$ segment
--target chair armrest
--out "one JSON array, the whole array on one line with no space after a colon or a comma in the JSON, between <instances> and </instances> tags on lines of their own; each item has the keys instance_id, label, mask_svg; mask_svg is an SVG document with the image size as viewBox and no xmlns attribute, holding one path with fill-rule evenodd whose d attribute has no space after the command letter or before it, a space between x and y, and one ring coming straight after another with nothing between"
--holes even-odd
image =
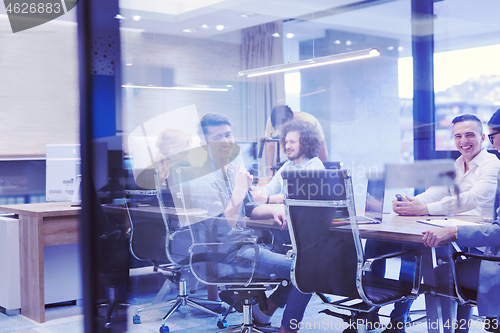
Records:
<instances>
[{"instance_id":1,"label":"chair armrest","mask_svg":"<svg viewBox=\"0 0 500 333\"><path fill-rule=\"evenodd\" d=\"M464 293L461 286L458 282L458 278L457 273L455 267L456 262L457 262L459 257L463 257L483 260L496 262L500 262L500 257L482 255L465 252L457 252L452 254L453 261L451 263L452 273L454 281L456 295L458 299L459 304L470 304L470 303L474 304L477 300L472 298Z\"/></svg>"},{"instance_id":2,"label":"chair armrest","mask_svg":"<svg viewBox=\"0 0 500 333\"><path fill-rule=\"evenodd\" d=\"M364 264L363 265L362 270L363 272L367 271L371 271L371 268L374 262L387 259L398 257L400 257L407 254L413 254L416 260L421 260L421 255L420 251L412 249L410 250L395 252L383 255L378 257L366 259Z\"/></svg>"},{"instance_id":3,"label":"chair armrest","mask_svg":"<svg viewBox=\"0 0 500 333\"><path fill-rule=\"evenodd\" d=\"M371 267L374 262L391 258L400 257L409 254L413 254L415 261L414 279L412 285L413 285L409 296L411 298L416 298L420 292L421 272L421 268L422 256L419 250L411 249L409 250L396 252L387 254L374 258L366 259L361 269L361 276L358 276L358 278L363 279L364 272L371 271L372 267Z\"/></svg>"},{"instance_id":4,"label":"chair armrest","mask_svg":"<svg viewBox=\"0 0 500 333\"><path fill-rule=\"evenodd\" d=\"M227 243L217 242L198 243L194 243L190 246L189 251L192 255L193 249L194 247L199 246L209 246L224 245L233 244L233 246L238 245L236 244L248 245L257 244L257 239L245 239L247 240L242 240L234 242Z\"/></svg>"},{"instance_id":5,"label":"chair armrest","mask_svg":"<svg viewBox=\"0 0 500 333\"><path fill-rule=\"evenodd\" d=\"M122 230L113 230L113 231L106 233L103 234L98 237L101 239L106 239L111 236L116 235L118 236L115 238L119 239L121 235Z\"/></svg>"},{"instance_id":6,"label":"chair armrest","mask_svg":"<svg viewBox=\"0 0 500 333\"><path fill-rule=\"evenodd\" d=\"M206 281L200 276L196 273L196 268L192 265L197 262L208 261L206 262L218 263L222 261L238 247L246 245L251 245L255 248L255 252L254 259L252 265L252 272L250 276L247 281L242 284L246 287L251 284L256 270L257 265L257 261L259 253L259 246L257 243L257 238L254 239L250 238L249 239L231 242L232 246L224 253L217 253L215 258L213 253L208 256L202 254L198 254L194 253L193 249L198 246L205 246L228 245L228 243L195 243L191 245L189 249L190 255L190 263L191 271L196 278L200 281L205 284L214 284L209 281ZM241 283L238 281L234 281L236 282ZM229 281L225 281L226 283Z\"/></svg>"},{"instance_id":7,"label":"chair armrest","mask_svg":"<svg viewBox=\"0 0 500 333\"><path fill-rule=\"evenodd\" d=\"M464 252L455 252L457 253L453 253L452 257L455 262L459 256L464 256L468 258L472 258L490 261L500 262L500 257L483 255L476 254Z\"/></svg>"},{"instance_id":8,"label":"chair armrest","mask_svg":"<svg viewBox=\"0 0 500 333\"><path fill-rule=\"evenodd\" d=\"M173 240L176 236L176 235L182 233L191 231L187 228L183 228L185 229L174 230L176 231L170 231L168 235L169 239L169 240Z\"/></svg>"}]
</instances>

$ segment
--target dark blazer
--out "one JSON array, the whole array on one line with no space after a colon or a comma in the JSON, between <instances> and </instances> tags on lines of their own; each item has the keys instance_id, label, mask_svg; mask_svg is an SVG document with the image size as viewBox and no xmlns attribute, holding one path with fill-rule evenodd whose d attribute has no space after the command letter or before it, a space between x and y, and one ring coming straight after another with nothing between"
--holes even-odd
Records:
<instances>
[{"instance_id":1,"label":"dark blazer","mask_svg":"<svg viewBox=\"0 0 500 333\"><path fill-rule=\"evenodd\" d=\"M490 317L496 317L500 316L500 262L482 261L480 267L478 292L477 301L479 315ZM466 226L457 226L457 243L461 246L486 246L485 255L492 256L500 256L500 221L497 220L490 225Z\"/></svg>"}]
</instances>

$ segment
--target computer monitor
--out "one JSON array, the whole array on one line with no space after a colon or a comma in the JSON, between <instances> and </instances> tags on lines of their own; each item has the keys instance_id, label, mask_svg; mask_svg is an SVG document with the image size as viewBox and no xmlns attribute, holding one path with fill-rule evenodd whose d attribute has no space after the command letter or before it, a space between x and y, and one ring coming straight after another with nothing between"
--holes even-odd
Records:
<instances>
[{"instance_id":1,"label":"computer monitor","mask_svg":"<svg viewBox=\"0 0 500 333\"><path fill-rule=\"evenodd\" d=\"M240 153L243 159L244 164L246 169L255 177L258 175L258 158L257 160L258 153L257 142L234 142L239 147Z\"/></svg>"},{"instance_id":2,"label":"computer monitor","mask_svg":"<svg viewBox=\"0 0 500 333\"><path fill-rule=\"evenodd\" d=\"M48 144L46 150L46 201L73 201L78 178L81 174L80 144ZM99 171L94 174L94 179L95 187L100 188L108 183L108 157L107 144L104 142L95 142L93 148L95 153L94 162L94 170Z\"/></svg>"},{"instance_id":3,"label":"computer monitor","mask_svg":"<svg viewBox=\"0 0 500 333\"><path fill-rule=\"evenodd\" d=\"M74 193L74 188L76 184L77 175L81 174L80 144L49 144L46 148L46 201L71 201Z\"/></svg>"}]
</instances>

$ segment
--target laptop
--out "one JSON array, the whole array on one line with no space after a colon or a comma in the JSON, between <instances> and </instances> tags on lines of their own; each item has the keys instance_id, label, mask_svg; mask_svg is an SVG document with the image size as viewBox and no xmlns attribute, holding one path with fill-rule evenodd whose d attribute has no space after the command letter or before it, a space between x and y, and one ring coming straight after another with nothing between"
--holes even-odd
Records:
<instances>
[{"instance_id":1,"label":"laptop","mask_svg":"<svg viewBox=\"0 0 500 333\"><path fill-rule=\"evenodd\" d=\"M385 178L377 178L368 180L366 197L365 210L365 216L356 216L356 219L359 225L360 224L381 223L382 221L384 204L385 186Z\"/></svg>"}]
</instances>

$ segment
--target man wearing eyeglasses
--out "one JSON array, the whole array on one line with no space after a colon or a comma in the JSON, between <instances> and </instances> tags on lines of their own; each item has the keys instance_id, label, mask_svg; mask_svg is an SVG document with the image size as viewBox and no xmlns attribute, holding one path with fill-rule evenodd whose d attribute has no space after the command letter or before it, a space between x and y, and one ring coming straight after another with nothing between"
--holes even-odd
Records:
<instances>
[{"instance_id":1,"label":"man wearing eyeglasses","mask_svg":"<svg viewBox=\"0 0 500 333\"><path fill-rule=\"evenodd\" d=\"M500 110L499 108L492 116L488 122L489 133L488 136L492 148L497 150L498 152L500 149L500 135L496 135L500 133L500 126L497 124L500 124Z\"/></svg>"},{"instance_id":2,"label":"man wearing eyeglasses","mask_svg":"<svg viewBox=\"0 0 500 333\"><path fill-rule=\"evenodd\" d=\"M451 193L447 187L439 186L431 187L421 194L414 197L405 196L402 201L393 200L393 212L403 215L419 216L424 215L443 215L458 214L484 216L491 217L492 215L497 184L497 176L500 170L500 160L494 155L487 152L483 145L486 136L483 132L482 124L478 117L470 114L466 114L454 118L452 122L455 144L461 155L455 162L455 182L459 190L458 196ZM391 314L391 323L383 333L399 333L404 332L412 301L408 300L404 302L397 302ZM400 251L404 248L402 244L371 240L367 240L365 250L365 254L367 258L377 257L387 253ZM413 264L409 258L403 257L401 263L400 279L410 281L412 280ZM379 262L372 267L372 276L383 276L385 272L385 262ZM494 140L498 133L493 133L490 127L489 141ZM379 318L370 318L371 323L377 322Z\"/></svg>"}]
</instances>

